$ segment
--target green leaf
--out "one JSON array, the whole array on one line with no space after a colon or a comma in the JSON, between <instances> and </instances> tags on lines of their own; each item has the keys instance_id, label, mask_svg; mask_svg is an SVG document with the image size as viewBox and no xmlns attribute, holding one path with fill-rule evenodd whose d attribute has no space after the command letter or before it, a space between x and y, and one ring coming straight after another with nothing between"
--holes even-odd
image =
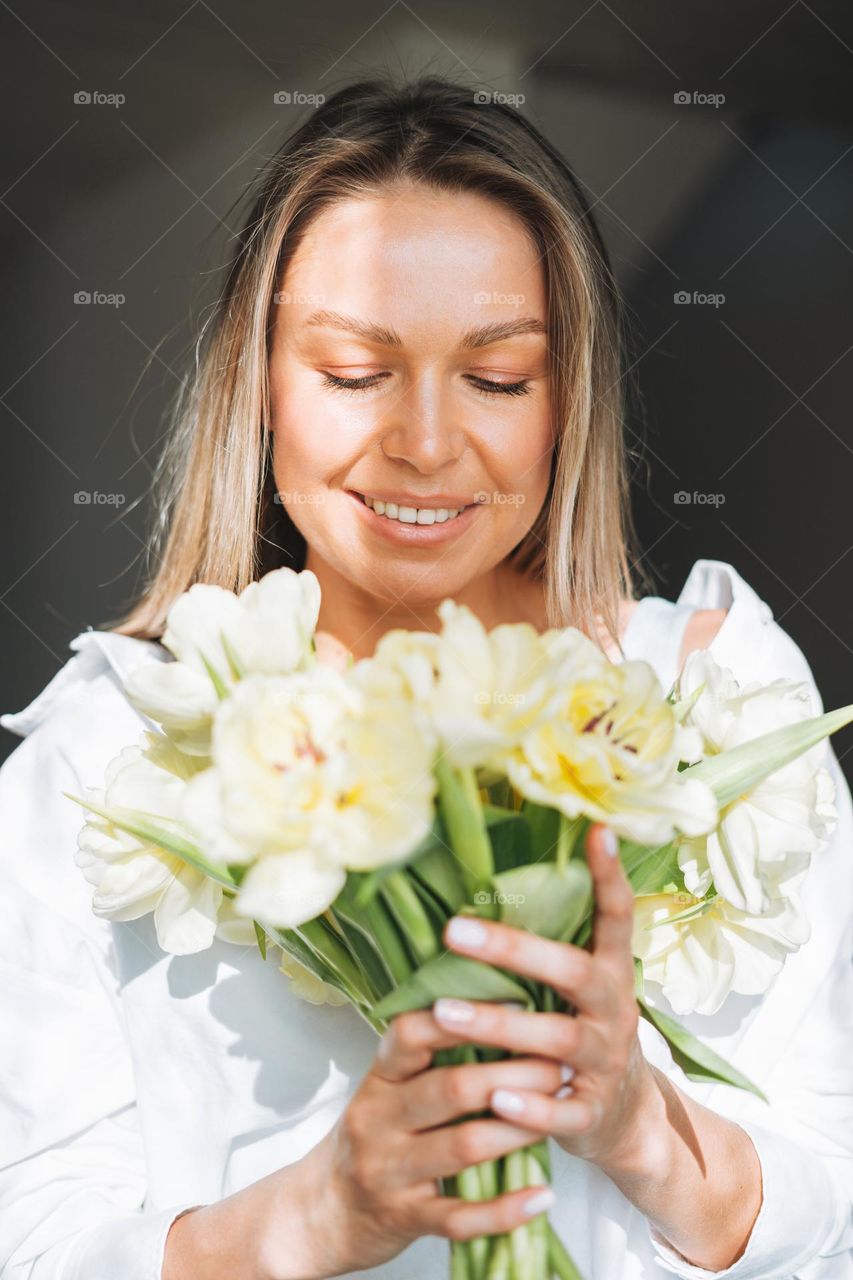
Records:
<instances>
[{"instance_id":1,"label":"green leaf","mask_svg":"<svg viewBox=\"0 0 853 1280\"><path fill-rule=\"evenodd\" d=\"M260 953L263 959L266 960L267 954L267 938L265 930L257 921L253 921L256 938Z\"/></svg>"},{"instance_id":2,"label":"green leaf","mask_svg":"<svg viewBox=\"0 0 853 1280\"><path fill-rule=\"evenodd\" d=\"M63 791L66 797L106 820L119 829L128 833L145 843L154 845L166 852L172 854L222 884L233 888L237 882L226 867L212 862L173 824L171 828L161 824L173 822L165 817L152 817L138 811L117 807L108 809Z\"/></svg>"},{"instance_id":3,"label":"green leaf","mask_svg":"<svg viewBox=\"0 0 853 1280\"><path fill-rule=\"evenodd\" d=\"M513 868L492 878L493 892L503 922L550 939L567 941L573 937L580 923L589 912L592 901L592 879L586 863L583 859L573 859L561 868L554 863L546 862Z\"/></svg>"},{"instance_id":4,"label":"green leaf","mask_svg":"<svg viewBox=\"0 0 853 1280\"><path fill-rule=\"evenodd\" d=\"M487 806L485 813L494 867L499 873L529 863L533 860L530 827L521 812L510 810L497 811L492 807L490 812Z\"/></svg>"},{"instance_id":5,"label":"green leaf","mask_svg":"<svg viewBox=\"0 0 853 1280\"><path fill-rule=\"evenodd\" d=\"M620 841L620 859L635 895L655 893L664 891L664 886L674 881L681 883L681 873L678 861L678 843L674 841L658 846L641 845L629 841Z\"/></svg>"},{"instance_id":6,"label":"green leaf","mask_svg":"<svg viewBox=\"0 0 853 1280\"><path fill-rule=\"evenodd\" d=\"M853 704L817 717L813 717L768 733L701 761L685 770L685 776L702 780L712 788L721 809L756 786L768 776L796 758L831 734L853 722Z\"/></svg>"},{"instance_id":7,"label":"green leaf","mask_svg":"<svg viewBox=\"0 0 853 1280\"><path fill-rule=\"evenodd\" d=\"M490 965L453 953L445 953L427 962L398 989L383 999L373 1010L374 1017L386 1019L411 1010L429 1007L440 997L452 997L473 1000L517 1001L530 1008L532 1002L525 988L504 972Z\"/></svg>"},{"instance_id":8,"label":"green leaf","mask_svg":"<svg viewBox=\"0 0 853 1280\"><path fill-rule=\"evenodd\" d=\"M204 653L199 650L199 653L208 675L214 687L217 697L220 701L224 700L230 695L230 689L217 670L208 659Z\"/></svg>"},{"instance_id":9,"label":"green leaf","mask_svg":"<svg viewBox=\"0 0 853 1280\"><path fill-rule=\"evenodd\" d=\"M334 909L337 917L347 919L354 927L362 929L370 939L392 980L391 986L396 986L410 975L412 968L403 940L381 897L375 897L364 903L359 902L353 889L354 873L350 873L342 892L335 901Z\"/></svg>"},{"instance_id":10,"label":"green leaf","mask_svg":"<svg viewBox=\"0 0 853 1280\"><path fill-rule=\"evenodd\" d=\"M764 1101L768 1101L765 1094L749 1079L697 1038L672 1017L650 1006L639 994L637 998L641 1015L659 1030L669 1044L673 1059L689 1079L705 1083L723 1083L749 1091Z\"/></svg>"},{"instance_id":11,"label":"green leaf","mask_svg":"<svg viewBox=\"0 0 853 1280\"><path fill-rule=\"evenodd\" d=\"M560 812L555 809L525 798L520 811L529 826L531 842L531 861L538 862L554 858L558 839Z\"/></svg>"},{"instance_id":12,"label":"green leaf","mask_svg":"<svg viewBox=\"0 0 853 1280\"><path fill-rule=\"evenodd\" d=\"M232 677L236 680L244 678L246 672L224 630L220 631L220 641L228 663Z\"/></svg>"},{"instance_id":13,"label":"green leaf","mask_svg":"<svg viewBox=\"0 0 853 1280\"><path fill-rule=\"evenodd\" d=\"M340 927L345 936L348 947L360 969L365 980L375 999L380 998L394 988L393 979L371 934L346 916L335 903L334 913Z\"/></svg>"},{"instance_id":14,"label":"green leaf","mask_svg":"<svg viewBox=\"0 0 853 1280\"><path fill-rule=\"evenodd\" d=\"M449 914L455 913L463 904L466 898L460 867L455 857L448 847L442 845L430 848L413 859L410 865L413 872L446 907Z\"/></svg>"}]
</instances>

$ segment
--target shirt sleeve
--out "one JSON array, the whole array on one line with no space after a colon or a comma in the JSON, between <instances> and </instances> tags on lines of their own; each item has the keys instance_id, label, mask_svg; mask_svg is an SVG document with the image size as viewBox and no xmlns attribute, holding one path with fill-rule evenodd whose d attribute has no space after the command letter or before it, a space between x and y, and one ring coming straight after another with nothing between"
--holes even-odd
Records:
<instances>
[{"instance_id":1,"label":"shirt sleeve","mask_svg":"<svg viewBox=\"0 0 853 1280\"><path fill-rule=\"evenodd\" d=\"M831 744L824 760L836 787L837 826L827 846L814 856L801 892L812 930L808 941L789 958L732 1051L718 1050L760 1086L768 1099L724 1085L699 1085L679 1075L678 1086L705 1105L740 1124L753 1142L762 1171L762 1204L743 1253L730 1267L720 1271L703 1270L683 1257L649 1224L649 1231L658 1264L665 1272L695 1280L853 1280L853 819L850 792ZM815 715L823 711L822 701L803 652L773 619L768 606L741 593L739 611L715 656L742 680L787 677L809 683ZM701 1039L700 1019L689 1025Z\"/></svg>"},{"instance_id":2,"label":"shirt sleeve","mask_svg":"<svg viewBox=\"0 0 853 1280\"><path fill-rule=\"evenodd\" d=\"M90 889L74 863L77 833L85 817L82 809L61 793L84 794L84 786L99 782L108 759L122 742L133 740L140 728L107 673L77 679L73 659L63 668L62 695L5 762L0 777L0 1087L0 1279L13 1280L160 1280L166 1234L175 1217L190 1204L149 1213L146 1209L146 1164L135 1104L132 1061L122 1025L120 988L113 958L111 925L92 915Z\"/></svg>"}]
</instances>

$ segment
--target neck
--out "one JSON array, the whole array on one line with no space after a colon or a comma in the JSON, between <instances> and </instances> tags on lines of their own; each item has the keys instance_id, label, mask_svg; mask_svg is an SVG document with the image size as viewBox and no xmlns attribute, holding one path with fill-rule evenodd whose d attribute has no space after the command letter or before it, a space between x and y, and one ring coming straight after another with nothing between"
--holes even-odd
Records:
<instances>
[{"instance_id":1,"label":"neck","mask_svg":"<svg viewBox=\"0 0 853 1280\"><path fill-rule=\"evenodd\" d=\"M405 599L390 599L376 596L342 575L308 547L305 565L319 580L322 597L318 630L333 638L357 659L371 655L380 639L387 632L396 629L439 631L441 626L436 610L444 596L428 601L409 602ZM487 574L474 580L451 596L456 602L467 606L488 630L503 623L528 622L541 632L546 629L544 587L541 581L525 575L503 562Z\"/></svg>"}]
</instances>

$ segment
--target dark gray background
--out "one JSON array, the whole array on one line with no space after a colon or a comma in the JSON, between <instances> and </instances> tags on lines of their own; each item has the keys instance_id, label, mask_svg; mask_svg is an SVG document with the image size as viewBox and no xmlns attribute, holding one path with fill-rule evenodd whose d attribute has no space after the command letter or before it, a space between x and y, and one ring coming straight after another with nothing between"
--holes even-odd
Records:
<instances>
[{"instance_id":1,"label":"dark gray background","mask_svg":"<svg viewBox=\"0 0 853 1280\"><path fill-rule=\"evenodd\" d=\"M0 711L22 707L65 660L70 637L113 618L134 596L144 553L147 492L163 429L162 410L183 374L206 304L217 292L247 183L308 108L274 104L274 92L326 93L385 66L404 76L434 71L526 98L523 109L564 152L589 191L633 315L634 370L646 412L630 419L638 526L659 593L674 598L696 557L730 560L766 600L809 659L828 708L853 700L851 631L853 438L850 403L853 379L853 11L844 3L599 0L353 3L290 5L267 0L119 1L0 0L3 311L0 381L3 454ZM122 305L76 303L79 291L125 295ZM121 495L122 505L74 503L78 491ZM74 102L79 92L125 95L121 106ZM725 295L721 305L675 303L678 292ZM717 505L675 502L678 492L723 495ZM673 101L678 93L725 94L724 104ZM834 740L847 768L853 761L851 730Z\"/></svg>"}]
</instances>

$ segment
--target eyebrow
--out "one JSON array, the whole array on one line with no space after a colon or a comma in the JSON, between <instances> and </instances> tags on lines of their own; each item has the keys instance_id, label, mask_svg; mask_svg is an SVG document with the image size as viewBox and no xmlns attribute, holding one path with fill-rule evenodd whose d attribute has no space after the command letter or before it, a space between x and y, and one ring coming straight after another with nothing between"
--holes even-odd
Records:
<instances>
[{"instance_id":1,"label":"eyebrow","mask_svg":"<svg viewBox=\"0 0 853 1280\"><path fill-rule=\"evenodd\" d=\"M309 325L330 328L351 332L375 344L393 348L403 347L402 338L392 330L374 323L333 311L321 310L311 314L305 322ZM547 335L547 326L537 318L530 315L511 320L495 322L469 330L463 335L460 346L464 349L476 349L517 335L531 333Z\"/></svg>"}]
</instances>

